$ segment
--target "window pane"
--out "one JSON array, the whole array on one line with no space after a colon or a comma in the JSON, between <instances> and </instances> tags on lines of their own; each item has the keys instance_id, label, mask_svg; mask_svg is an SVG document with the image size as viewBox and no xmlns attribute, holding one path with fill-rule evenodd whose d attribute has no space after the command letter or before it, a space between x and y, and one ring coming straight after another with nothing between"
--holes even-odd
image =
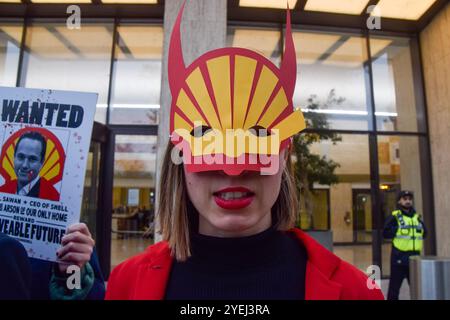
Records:
<instances>
[{"instance_id":1,"label":"window pane","mask_svg":"<svg viewBox=\"0 0 450 320\"><path fill-rule=\"evenodd\" d=\"M162 26L141 25L120 25L118 28L118 38L115 49L114 70L110 118L110 122L116 124L154 124L158 123L158 114L160 102L161 74L162 57L163 35L163 30Z\"/></svg>"},{"instance_id":2,"label":"window pane","mask_svg":"<svg viewBox=\"0 0 450 320\"><path fill-rule=\"evenodd\" d=\"M228 27L227 34L227 46L232 47L239 47L249 49L258 52L268 59L272 61L275 65L279 66L281 54L280 50L281 32L277 29L249 27L241 27L234 26Z\"/></svg>"},{"instance_id":3,"label":"window pane","mask_svg":"<svg viewBox=\"0 0 450 320\"><path fill-rule=\"evenodd\" d=\"M371 52L373 61L372 63L375 105L376 109L377 127L378 131L401 131L416 132L424 127L418 124L418 121L424 121L423 110L416 104L414 83L413 68L411 57L410 38L402 38L374 37L370 39Z\"/></svg>"},{"instance_id":4,"label":"window pane","mask_svg":"<svg viewBox=\"0 0 450 320\"><path fill-rule=\"evenodd\" d=\"M19 61L21 40L22 36L22 32L23 28L22 23L11 23L1 22L0 25L0 86L16 86L16 81Z\"/></svg>"},{"instance_id":5,"label":"window pane","mask_svg":"<svg viewBox=\"0 0 450 320\"><path fill-rule=\"evenodd\" d=\"M368 130L367 91L364 64L367 60L366 41L364 37L342 33L307 31L294 31L293 36L297 54L297 76L296 89L294 95L294 107L300 107L305 111L305 119L311 119L311 113L325 113L328 121L328 127L332 129L363 130ZM320 123L309 124L317 128L324 128Z\"/></svg>"},{"instance_id":6,"label":"window pane","mask_svg":"<svg viewBox=\"0 0 450 320\"><path fill-rule=\"evenodd\" d=\"M427 190L422 190L421 163L421 155L426 151L423 138L404 136L378 136L378 142L379 164L382 199L383 213L385 220L391 215L392 211L397 210L397 195L400 190L408 190L414 192L414 205L417 212L423 216L431 214L431 212L424 212L423 197L423 192L427 192ZM391 240L385 240L383 246L383 275L390 275L390 262Z\"/></svg>"},{"instance_id":7,"label":"window pane","mask_svg":"<svg viewBox=\"0 0 450 320\"><path fill-rule=\"evenodd\" d=\"M327 230L327 211L329 210L330 230L333 234L334 253L364 271L372 262L372 208L371 204L369 147L367 135L346 135L337 136L342 139L334 144L329 140L322 140L309 146L310 156L302 151L305 164L303 168L296 167L299 172L307 172L309 177L302 185L312 185L314 190L320 190L320 194L313 190L312 198L304 191L301 196L301 220L311 222L309 228L316 230ZM313 222L309 221L305 217L310 216ZM337 179L337 183L328 184ZM334 172L330 168L335 166Z\"/></svg>"},{"instance_id":8,"label":"window pane","mask_svg":"<svg viewBox=\"0 0 450 320\"><path fill-rule=\"evenodd\" d=\"M35 22L27 29L26 48L24 55L24 66L23 85L27 87L97 92L99 96L95 118L96 121L105 123L109 80L113 28L113 23L90 23L83 20L82 29L68 29L64 23Z\"/></svg>"},{"instance_id":9,"label":"window pane","mask_svg":"<svg viewBox=\"0 0 450 320\"><path fill-rule=\"evenodd\" d=\"M300 225L301 229L308 230L321 231L325 231L329 230L329 189L313 189L311 197L311 214L308 214L308 211L305 207L300 213Z\"/></svg>"},{"instance_id":10,"label":"window pane","mask_svg":"<svg viewBox=\"0 0 450 320\"><path fill-rule=\"evenodd\" d=\"M113 268L121 262L130 257L145 250L147 246L153 243L153 229L149 229L154 217L155 176L156 162L156 152L157 136L118 135L116 138L114 168L113 203L111 255L111 267Z\"/></svg>"}]
</instances>

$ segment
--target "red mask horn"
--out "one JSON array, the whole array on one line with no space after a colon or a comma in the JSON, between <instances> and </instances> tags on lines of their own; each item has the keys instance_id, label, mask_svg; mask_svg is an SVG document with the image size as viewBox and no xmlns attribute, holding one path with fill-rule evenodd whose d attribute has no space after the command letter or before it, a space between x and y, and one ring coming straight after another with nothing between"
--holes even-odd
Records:
<instances>
[{"instance_id":1,"label":"red mask horn","mask_svg":"<svg viewBox=\"0 0 450 320\"><path fill-rule=\"evenodd\" d=\"M295 85L297 73L297 66L295 49L292 35L291 26L290 11L288 6L286 17L286 25L285 44L285 48L280 68L281 72L284 82L284 86L288 99L292 99L295 88Z\"/></svg>"},{"instance_id":2,"label":"red mask horn","mask_svg":"<svg viewBox=\"0 0 450 320\"><path fill-rule=\"evenodd\" d=\"M184 75L186 71L183 55L181 41L181 35L180 31L181 27L181 21L186 1L184 1L181 7L174 25L171 36L169 48L168 59L168 79L170 88L172 95L176 95L181 85L181 83L184 79Z\"/></svg>"}]
</instances>

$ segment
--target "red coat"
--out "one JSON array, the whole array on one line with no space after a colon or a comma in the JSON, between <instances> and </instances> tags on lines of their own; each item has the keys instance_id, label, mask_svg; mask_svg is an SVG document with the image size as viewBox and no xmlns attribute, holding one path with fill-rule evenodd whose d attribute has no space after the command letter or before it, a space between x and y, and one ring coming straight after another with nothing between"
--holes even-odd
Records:
<instances>
[{"instance_id":1,"label":"red coat","mask_svg":"<svg viewBox=\"0 0 450 320\"><path fill-rule=\"evenodd\" d=\"M306 272L306 278L305 299L313 300L383 300L384 296L379 288L370 290L367 285L367 276L352 265L342 260L319 244L315 240L299 229L292 229L288 232L293 232L304 245L307 251L308 258ZM166 286L168 281L173 260L167 242L162 241L150 246L145 252L129 259L117 266L112 272L109 279L106 295L106 300L160 300L164 298Z\"/></svg>"},{"instance_id":2,"label":"red coat","mask_svg":"<svg viewBox=\"0 0 450 320\"><path fill-rule=\"evenodd\" d=\"M60 197L60 196L59 192L55 189L53 185L46 180L40 177L39 182L40 183L39 190L39 199L43 199L55 201L59 201ZM16 194L17 192L17 180L11 180L0 187L0 192L8 193L11 194Z\"/></svg>"}]
</instances>

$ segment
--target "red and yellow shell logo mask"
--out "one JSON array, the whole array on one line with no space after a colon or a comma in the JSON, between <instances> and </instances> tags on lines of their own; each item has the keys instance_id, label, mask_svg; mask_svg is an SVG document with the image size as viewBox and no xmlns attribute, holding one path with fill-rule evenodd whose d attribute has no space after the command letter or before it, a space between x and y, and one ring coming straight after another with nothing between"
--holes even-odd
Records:
<instances>
[{"instance_id":1,"label":"red and yellow shell logo mask","mask_svg":"<svg viewBox=\"0 0 450 320\"><path fill-rule=\"evenodd\" d=\"M279 153L290 144L291 137L305 128L305 121L301 110L294 110L292 101L296 78L296 56L291 31L289 10L287 14L286 46L281 67L277 68L273 63L263 56L250 50L241 48L222 48L205 53L186 68L183 59L180 35L180 27L184 4L176 21L171 37L169 52L168 71L172 99L170 123L171 141L181 150L184 164L189 172L221 170L230 175L237 175L246 170L256 170L268 175L278 172Z\"/></svg>"}]
</instances>

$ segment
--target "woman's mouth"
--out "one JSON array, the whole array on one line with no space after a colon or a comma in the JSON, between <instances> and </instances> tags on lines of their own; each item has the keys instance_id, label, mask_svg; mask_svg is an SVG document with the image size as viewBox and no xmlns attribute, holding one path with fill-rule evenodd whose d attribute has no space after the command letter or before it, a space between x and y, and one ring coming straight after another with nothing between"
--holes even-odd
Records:
<instances>
[{"instance_id":1,"label":"woman's mouth","mask_svg":"<svg viewBox=\"0 0 450 320\"><path fill-rule=\"evenodd\" d=\"M244 208L251 204L255 195L252 191L246 188L242 187L229 187L220 190L213 193L214 199L217 205L222 208L230 210L235 210Z\"/></svg>"}]
</instances>

